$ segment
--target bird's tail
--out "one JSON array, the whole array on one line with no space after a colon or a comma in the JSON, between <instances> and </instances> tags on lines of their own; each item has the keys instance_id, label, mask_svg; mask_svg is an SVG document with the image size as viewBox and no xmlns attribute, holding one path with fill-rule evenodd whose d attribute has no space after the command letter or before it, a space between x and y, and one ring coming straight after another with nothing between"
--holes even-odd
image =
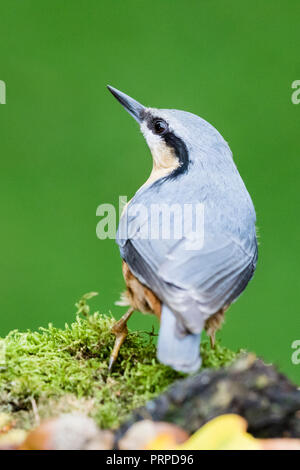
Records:
<instances>
[{"instance_id":1,"label":"bird's tail","mask_svg":"<svg viewBox=\"0 0 300 470\"><path fill-rule=\"evenodd\" d=\"M161 322L158 343L157 356L160 362L169 366L178 371L189 373L197 372L201 365L201 361L199 348L200 344L201 334L189 334L179 338L176 326L176 317L168 307L164 303L162 309Z\"/></svg>"}]
</instances>

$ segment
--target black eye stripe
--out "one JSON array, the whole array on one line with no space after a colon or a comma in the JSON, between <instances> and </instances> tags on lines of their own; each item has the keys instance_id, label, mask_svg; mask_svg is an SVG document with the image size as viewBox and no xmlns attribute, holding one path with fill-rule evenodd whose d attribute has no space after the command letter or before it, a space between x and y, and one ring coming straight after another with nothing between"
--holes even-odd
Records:
<instances>
[{"instance_id":1,"label":"black eye stripe","mask_svg":"<svg viewBox=\"0 0 300 470\"><path fill-rule=\"evenodd\" d=\"M153 186L159 186L162 182L167 180L174 179L178 176L187 172L190 164L188 150L183 140L174 134L169 128L168 123L161 118L154 117L148 112L143 116L148 128L157 135L159 135L164 141L167 146L173 149L177 158L179 162L179 166L167 176L160 179L153 183ZM158 134L153 130L154 122L158 120L164 122L167 126L165 131L161 134Z\"/></svg>"},{"instance_id":2,"label":"black eye stripe","mask_svg":"<svg viewBox=\"0 0 300 470\"><path fill-rule=\"evenodd\" d=\"M174 133L168 132L163 136L164 142L165 140L166 145L173 149L179 162L179 166L168 176L167 175L166 179L174 179L181 174L186 173L189 167L189 157L188 150L183 140L176 136Z\"/></svg>"},{"instance_id":3,"label":"black eye stripe","mask_svg":"<svg viewBox=\"0 0 300 470\"><path fill-rule=\"evenodd\" d=\"M154 116L149 113L145 113L144 119L146 122L147 126L154 134L162 136L166 134L169 130L168 124L164 119L157 117Z\"/></svg>"}]
</instances>

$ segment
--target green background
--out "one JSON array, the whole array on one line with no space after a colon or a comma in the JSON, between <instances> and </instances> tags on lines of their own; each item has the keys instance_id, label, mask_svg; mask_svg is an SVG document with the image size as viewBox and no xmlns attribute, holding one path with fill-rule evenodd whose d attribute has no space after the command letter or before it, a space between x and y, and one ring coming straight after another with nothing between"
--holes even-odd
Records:
<instances>
[{"instance_id":1,"label":"green background","mask_svg":"<svg viewBox=\"0 0 300 470\"><path fill-rule=\"evenodd\" d=\"M300 367L291 363L291 343L300 337L299 292L299 139L300 107L291 103L291 83L300 77L300 1L243 1L121 0L105 1L53 0L0 0L0 78L7 84L7 105L0 105L0 173L1 255L0 288L1 310L0 336L12 329L36 328L49 322L62 326L74 318L74 303L83 293L95 290L101 295L91 305L104 312L111 310L118 318L125 310L113 305L123 287L119 252L113 240L100 241L96 237L96 207L103 202L117 204L119 194L131 197L147 177L151 167L150 153L135 123L105 88L108 83L122 90L149 106L183 109L199 114L214 125L231 145L235 160L256 206L260 241L259 261L255 277L237 303L232 306L220 336L224 344L232 348L248 348L277 364L300 384ZM157 320L136 313L130 321L130 327L148 329Z\"/></svg>"}]
</instances>

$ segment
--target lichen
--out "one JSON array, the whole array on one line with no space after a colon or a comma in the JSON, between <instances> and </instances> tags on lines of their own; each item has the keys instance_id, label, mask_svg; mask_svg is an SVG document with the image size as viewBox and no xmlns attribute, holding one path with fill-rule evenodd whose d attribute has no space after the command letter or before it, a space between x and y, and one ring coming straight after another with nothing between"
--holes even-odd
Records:
<instances>
[{"instance_id":1,"label":"lichen","mask_svg":"<svg viewBox=\"0 0 300 470\"><path fill-rule=\"evenodd\" d=\"M20 332L16 330L10 332L5 339L0 340L0 412L10 413L15 421L17 426L24 429L30 429L41 419L72 411L79 411L93 417L101 428L116 428L129 414L131 410L144 404L161 393L175 380L184 376L159 363L156 358L156 348L152 332L130 332L121 350L113 372L108 375L108 361L115 337L109 332L115 320L111 315L105 315L98 312L91 314L87 301L96 294L92 293L85 295L77 304L76 321L62 329L49 324L48 328L41 328L37 331ZM201 347L203 367L218 367L229 364L237 355L217 342L214 350L210 349L208 342L204 342Z\"/></svg>"}]
</instances>

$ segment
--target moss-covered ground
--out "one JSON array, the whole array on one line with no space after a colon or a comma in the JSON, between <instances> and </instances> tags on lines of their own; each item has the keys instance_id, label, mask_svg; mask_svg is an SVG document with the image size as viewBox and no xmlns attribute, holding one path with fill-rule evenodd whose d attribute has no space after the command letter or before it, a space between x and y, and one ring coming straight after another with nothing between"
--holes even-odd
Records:
<instances>
[{"instance_id":1,"label":"moss-covered ground","mask_svg":"<svg viewBox=\"0 0 300 470\"><path fill-rule=\"evenodd\" d=\"M87 301L96 294L91 293L86 295L76 304L77 308L76 320L70 325L66 324L64 330L49 324L48 328L41 328L36 332L29 331L25 332L11 331L6 338L0 340L0 412L12 414L17 426L24 429L30 429L41 419L66 412L79 411L93 417L101 428L115 428L127 417L131 410L141 405L160 394L175 380L184 376L157 362L156 357L156 349L152 332L130 332L121 350L113 372L108 375L108 361L115 337L109 332L115 319L111 316L95 313L91 313ZM201 350L204 367L220 367L232 362L236 354L217 343L213 351L207 342L202 343Z\"/></svg>"}]
</instances>

